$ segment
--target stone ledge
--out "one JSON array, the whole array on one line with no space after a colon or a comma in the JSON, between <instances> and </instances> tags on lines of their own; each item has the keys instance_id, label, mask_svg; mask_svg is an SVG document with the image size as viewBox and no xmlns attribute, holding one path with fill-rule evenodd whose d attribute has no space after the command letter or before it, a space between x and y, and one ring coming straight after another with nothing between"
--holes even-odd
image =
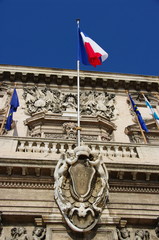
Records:
<instances>
[{"instance_id":1,"label":"stone ledge","mask_svg":"<svg viewBox=\"0 0 159 240\"><path fill-rule=\"evenodd\" d=\"M76 85L76 81L72 81L77 78L77 71L75 70L60 69L50 68L29 67L19 66L4 65L0 65L0 77L1 81L6 81L22 83L31 83L42 84L50 83L53 85ZM127 90L129 89L137 91L140 90L149 91L153 91L158 92L159 82L159 78L156 76L147 76L127 74L113 73L96 72L80 71L81 86L85 86L90 87L88 86L99 88L118 89L122 89Z\"/></svg>"}]
</instances>

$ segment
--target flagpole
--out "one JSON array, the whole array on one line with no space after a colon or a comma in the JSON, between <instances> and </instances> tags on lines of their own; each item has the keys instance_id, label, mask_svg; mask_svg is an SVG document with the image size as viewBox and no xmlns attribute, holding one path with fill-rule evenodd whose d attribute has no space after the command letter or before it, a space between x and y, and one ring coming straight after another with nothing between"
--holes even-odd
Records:
<instances>
[{"instance_id":1,"label":"flagpole","mask_svg":"<svg viewBox=\"0 0 159 240\"><path fill-rule=\"evenodd\" d=\"M135 114L135 118L138 124L142 135L144 140L144 143L147 144L147 140L145 136L144 132L142 128L136 115L136 112ZM133 110L133 107L129 96L129 92L127 91L126 91L128 95L129 100L132 108Z\"/></svg>"},{"instance_id":2,"label":"flagpole","mask_svg":"<svg viewBox=\"0 0 159 240\"><path fill-rule=\"evenodd\" d=\"M77 25L77 37L78 35L77 41L78 39L77 48L77 126L78 124L77 129L77 143L79 147L80 145L80 133L81 129L80 124L80 63L79 48L79 27L80 19L76 19Z\"/></svg>"}]
</instances>

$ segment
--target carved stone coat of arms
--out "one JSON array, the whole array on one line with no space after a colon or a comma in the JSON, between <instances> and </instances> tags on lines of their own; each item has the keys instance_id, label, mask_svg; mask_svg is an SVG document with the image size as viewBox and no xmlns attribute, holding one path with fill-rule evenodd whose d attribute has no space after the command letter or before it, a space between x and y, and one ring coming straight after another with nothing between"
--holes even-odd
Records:
<instances>
[{"instance_id":1,"label":"carved stone coat of arms","mask_svg":"<svg viewBox=\"0 0 159 240\"><path fill-rule=\"evenodd\" d=\"M88 147L84 146L79 147L75 148L73 153L66 153L62 154L60 159L57 164L54 175L55 181L55 199L67 223L72 230L80 232L84 232L88 231L94 227L98 221L98 219L103 209L106 205L108 198L108 173L100 154L92 155L91 151Z\"/></svg>"}]
</instances>

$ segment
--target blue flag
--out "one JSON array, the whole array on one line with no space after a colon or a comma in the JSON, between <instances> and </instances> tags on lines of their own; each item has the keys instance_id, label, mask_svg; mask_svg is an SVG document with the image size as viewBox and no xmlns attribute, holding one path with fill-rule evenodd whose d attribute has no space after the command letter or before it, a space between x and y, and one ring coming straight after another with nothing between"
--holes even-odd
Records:
<instances>
[{"instance_id":1,"label":"blue flag","mask_svg":"<svg viewBox=\"0 0 159 240\"><path fill-rule=\"evenodd\" d=\"M10 104L10 108L6 123L5 128L7 131L11 130L11 126L13 118L13 112L16 112L19 105L19 101L16 89L14 89Z\"/></svg>"},{"instance_id":2,"label":"blue flag","mask_svg":"<svg viewBox=\"0 0 159 240\"><path fill-rule=\"evenodd\" d=\"M149 132L147 127L142 117L140 112L137 107L137 106L134 101L131 97L130 93L129 95L129 98L131 102L133 109L137 116L139 122L143 130L145 130L145 132Z\"/></svg>"}]
</instances>

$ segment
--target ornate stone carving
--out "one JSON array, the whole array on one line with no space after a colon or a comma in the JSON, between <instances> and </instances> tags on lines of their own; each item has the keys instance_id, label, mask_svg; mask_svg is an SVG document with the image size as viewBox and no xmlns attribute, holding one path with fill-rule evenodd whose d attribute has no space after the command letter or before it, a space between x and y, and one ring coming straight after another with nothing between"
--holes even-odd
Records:
<instances>
[{"instance_id":1,"label":"ornate stone carving","mask_svg":"<svg viewBox=\"0 0 159 240\"><path fill-rule=\"evenodd\" d=\"M60 110L61 104L61 100L60 98L61 92L57 90L52 90L48 88L44 88L42 89L36 87L32 88L24 88L24 92L23 96L25 100L27 108L25 112L32 115L34 113L45 110L46 111L50 111L54 113L58 113L62 111Z\"/></svg>"},{"instance_id":2,"label":"ornate stone carving","mask_svg":"<svg viewBox=\"0 0 159 240\"><path fill-rule=\"evenodd\" d=\"M144 231L142 230L137 230L135 233L135 240L143 240L144 238Z\"/></svg>"},{"instance_id":3,"label":"ornate stone carving","mask_svg":"<svg viewBox=\"0 0 159 240\"><path fill-rule=\"evenodd\" d=\"M63 134L49 133L45 133L45 137L49 139L63 139L64 138Z\"/></svg>"},{"instance_id":4,"label":"ornate stone carving","mask_svg":"<svg viewBox=\"0 0 159 240\"><path fill-rule=\"evenodd\" d=\"M43 111L49 111L53 113L62 113L63 111L70 112L76 112L77 110L77 94L71 93L64 93L55 89L53 90L49 88L39 88L36 87L32 88L24 88L24 92L23 96L25 100L26 104L26 113L31 115L38 112ZM115 119L118 113L115 107L115 95L113 94L109 94L106 92L85 91L83 92L82 92L80 97L81 107L81 115L88 115L95 116L100 115L106 118L111 120Z\"/></svg>"},{"instance_id":5,"label":"ornate stone carving","mask_svg":"<svg viewBox=\"0 0 159 240\"><path fill-rule=\"evenodd\" d=\"M146 133L146 137L149 143L158 143L159 141L159 132L154 119L149 119L151 120L145 120L145 122L149 131L149 133ZM125 132L129 137L132 142L139 143L144 142L141 132L141 131L138 124L132 124L134 125L130 125L125 128Z\"/></svg>"},{"instance_id":6,"label":"ornate stone carving","mask_svg":"<svg viewBox=\"0 0 159 240\"><path fill-rule=\"evenodd\" d=\"M121 227L123 228L117 229L118 240L130 240L130 231L125 227Z\"/></svg>"},{"instance_id":7,"label":"ornate stone carving","mask_svg":"<svg viewBox=\"0 0 159 240\"><path fill-rule=\"evenodd\" d=\"M46 237L46 229L42 227L35 227L32 234L33 236L33 240L44 240Z\"/></svg>"},{"instance_id":8,"label":"ornate stone carving","mask_svg":"<svg viewBox=\"0 0 159 240\"><path fill-rule=\"evenodd\" d=\"M135 101L136 105L137 103L137 106L141 107L140 106L144 107L142 106L146 107L145 100L142 93L140 92L135 92L131 94L131 95ZM158 106L158 101L157 94L155 97L155 95L151 93L148 93L144 94L145 96L154 108ZM130 100L131 99L127 98L127 101L129 104L131 108Z\"/></svg>"},{"instance_id":9,"label":"ornate stone carving","mask_svg":"<svg viewBox=\"0 0 159 240\"><path fill-rule=\"evenodd\" d=\"M69 123L64 123L63 125L64 133L66 133L66 139L76 139L76 134L77 136L76 132L77 134L76 127L77 129L77 124L76 124L73 122L67 122Z\"/></svg>"},{"instance_id":10,"label":"ornate stone carving","mask_svg":"<svg viewBox=\"0 0 159 240\"><path fill-rule=\"evenodd\" d=\"M136 229L134 236L134 240L150 240L150 235L149 231L140 229L138 229L137 231ZM128 240L133 239L130 236L130 231L125 227L121 227L123 228L117 229L118 240ZM131 236L133 235L132 233Z\"/></svg>"},{"instance_id":11,"label":"ornate stone carving","mask_svg":"<svg viewBox=\"0 0 159 240\"><path fill-rule=\"evenodd\" d=\"M101 155L97 154L93 156L90 149L86 146L82 146L74 149L73 153L62 154L60 159L56 166L54 175L55 181L55 199L69 227L76 231L81 232L85 232L93 228L96 224L99 216L105 206L108 199L108 174L107 170L104 165Z\"/></svg>"},{"instance_id":12,"label":"ornate stone carving","mask_svg":"<svg viewBox=\"0 0 159 240\"><path fill-rule=\"evenodd\" d=\"M0 88L0 115L1 115L5 113L6 113L8 108L7 108L10 102L10 99L12 94L12 90L9 88L8 87L8 86L3 83L1 83Z\"/></svg>"},{"instance_id":13,"label":"ornate stone carving","mask_svg":"<svg viewBox=\"0 0 159 240\"><path fill-rule=\"evenodd\" d=\"M0 236L1 236L3 228L2 219L2 213L0 211Z\"/></svg>"},{"instance_id":14,"label":"ornate stone carving","mask_svg":"<svg viewBox=\"0 0 159 240\"><path fill-rule=\"evenodd\" d=\"M157 219L157 224L155 228L155 232L157 237L159 238L159 216Z\"/></svg>"},{"instance_id":15,"label":"ornate stone carving","mask_svg":"<svg viewBox=\"0 0 159 240\"><path fill-rule=\"evenodd\" d=\"M91 115L95 116L100 115L107 118L112 120L116 118L117 112L115 114L115 106L114 108L115 102L115 95L101 92L90 91L86 91L81 94L81 114L84 115Z\"/></svg>"},{"instance_id":16,"label":"ornate stone carving","mask_svg":"<svg viewBox=\"0 0 159 240\"><path fill-rule=\"evenodd\" d=\"M149 240L150 239L150 235L149 231L146 230L145 233L145 240Z\"/></svg>"},{"instance_id":17,"label":"ornate stone carving","mask_svg":"<svg viewBox=\"0 0 159 240\"><path fill-rule=\"evenodd\" d=\"M135 240L149 240L150 238L150 233L147 231L145 231L140 229L136 231L135 234Z\"/></svg>"},{"instance_id":18,"label":"ornate stone carving","mask_svg":"<svg viewBox=\"0 0 159 240\"><path fill-rule=\"evenodd\" d=\"M26 229L23 227L15 227L11 229L11 239L9 240L28 240L27 233Z\"/></svg>"},{"instance_id":19,"label":"ornate stone carving","mask_svg":"<svg viewBox=\"0 0 159 240\"><path fill-rule=\"evenodd\" d=\"M77 99L76 95L71 94L67 94L65 95L64 96L62 106L63 111L76 112L77 108Z\"/></svg>"},{"instance_id":20,"label":"ornate stone carving","mask_svg":"<svg viewBox=\"0 0 159 240\"><path fill-rule=\"evenodd\" d=\"M11 229L11 239L10 240L18 239L17 238L17 233L18 235L17 231L18 232L16 227L15 227Z\"/></svg>"}]
</instances>

